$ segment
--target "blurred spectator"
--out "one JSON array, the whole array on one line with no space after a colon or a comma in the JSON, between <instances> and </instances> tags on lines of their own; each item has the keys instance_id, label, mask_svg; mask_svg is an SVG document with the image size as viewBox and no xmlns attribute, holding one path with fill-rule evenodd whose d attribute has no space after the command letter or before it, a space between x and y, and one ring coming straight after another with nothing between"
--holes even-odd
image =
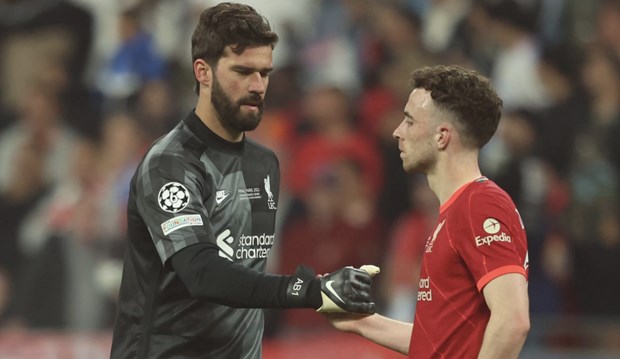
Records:
<instances>
[{"instance_id":1,"label":"blurred spectator","mask_svg":"<svg viewBox=\"0 0 620 359\"><path fill-rule=\"evenodd\" d=\"M591 45L586 55L587 59L583 71L583 79L592 99L592 109L585 128L578 134L569 179L571 201L566 212L565 225L569 242L572 260L571 265L573 292L579 312L587 314L620 316L620 286L615 278L620 274L620 266L617 259L620 254L620 175L619 169L617 138L620 133L620 61L613 51L598 45Z\"/></svg>"},{"instance_id":2,"label":"blurred spectator","mask_svg":"<svg viewBox=\"0 0 620 359\"><path fill-rule=\"evenodd\" d=\"M454 32L446 54L448 59L454 59L453 61L462 63L476 69L482 73L487 74L491 73L494 61L495 51L495 46L492 40L493 36L489 30L491 27L491 19L482 1L472 1L466 14Z\"/></svg>"},{"instance_id":3,"label":"blurred spectator","mask_svg":"<svg viewBox=\"0 0 620 359\"><path fill-rule=\"evenodd\" d=\"M314 22L314 26L307 40L299 54L298 60L301 65L300 72L302 83L306 89L324 86L332 86L341 88L352 94L358 93L362 84L360 75L366 59L362 54L365 47L368 33L365 23L374 9L372 1L366 0L353 1L349 0L340 0L336 1L322 1Z\"/></svg>"},{"instance_id":4,"label":"blurred spectator","mask_svg":"<svg viewBox=\"0 0 620 359\"><path fill-rule=\"evenodd\" d=\"M300 194L306 189L314 173L321 170L325 164L342 157L355 159L360 165L364 180L375 196L382 185L383 177L381 170L381 161L374 142L366 137L356 128L348 97L342 90L332 87L320 87L312 90L306 96L301 115L304 120L302 129L303 133L294 145L289 173L285 174L288 186L294 194Z\"/></svg>"},{"instance_id":5,"label":"blurred spectator","mask_svg":"<svg viewBox=\"0 0 620 359\"><path fill-rule=\"evenodd\" d=\"M592 105L588 120L588 130L602 153L614 167L616 172L620 172L620 148L617 144L617 140L620 136L620 57L616 56L612 50L596 44L594 44L587 48L585 64L582 73L583 82L588 92Z\"/></svg>"},{"instance_id":6,"label":"blurred spectator","mask_svg":"<svg viewBox=\"0 0 620 359\"><path fill-rule=\"evenodd\" d=\"M44 174L44 158L42 149L37 147L36 143L28 141L20 147L12 165L14 169L5 190L0 193L0 227L3 229L0 236L0 328L6 324L6 320L12 317L15 303L15 287L18 282L19 273L22 269L24 255L21 251L18 240L23 221L45 195L48 189Z\"/></svg>"},{"instance_id":7,"label":"blurred spectator","mask_svg":"<svg viewBox=\"0 0 620 359\"><path fill-rule=\"evenodd\" d=\"M67 180L57 183L49 197L29 217L25 223L31 232L38 227L38 239L33 233L25 232L20 235L20 245L25 256L27 265L17 281L17 304L13 321L28 329L63 329L69 327L69 316L73 313L85 314L74 301L79 298L71 296L70 287L76 274L85 280L92 282L88 277L88 271L83 267L73 272L67 263L72 260L88 263L93 259L75 251L70 257L68 250L75 242L67 236L75 234L82 238L87 238L92 229L93 213L90 209L96 198L90 193L86 194L84 189L93 187L95 173L94 168L96 153L93 145L87 142L78 141L70 157L70 169ZM80 303L86 305L96 305L91 298L83 298L86 302ZM84 321L88 318L91 314L86 314Z\"/></svg>"},{"instance_id":8,"label":"blurred spectator","mask_svg":"<svg viewBox=\"0 0 620 359\"><path fill-rule=\"evenodd\" d=\"M409 89L409 81L402 76L403 73L409 73L415 69L420 67L434 64L436 60L427 50L422 39L421 19L413 12L395 2L389 2L385 5L377 8L372 19L372 23L377 32L377 36L383 51L383 61L380 68L376 72L382 86L388 88L393 93L398 94L407 93Z\"/></svg>"},{"instance_id":9,"label":"blurred spectator","mask_svg":"<svg viewBox=\"0 0 620 359\"><path fill-rule=\"evenodd\" d=\"M579 139L577 155L570 176L571 202L567 212L566 225L570 242L572 259L572 282L579 312L589 314L620 316L620 283L616 280L620 272L620 209L618 205L620 199L618 174L603 156L593 138L584 136Z\"/></svg>"},{"instance_id":10,"label":"blurred spectator","mask_svg":"<svg viewBox=\"0 0 620 359\"><path fill-rule=\"evenodd\" d=\"M40 147L45 155L45 179L51 183L62 181L66 178L69 164L66 159L72 150L75 136L74 132L65 125L64 120L61 116L62 109L56 92L44 86L32 87L30 93L24 97L18 113L18 121L0 133L0 190L5 189L13 171L13 160L24 143L31 140Z\"/></svg>"},{"instance_id":11,"label":"blurred spectator","mask_svg":"<svg viewBox=\"0 0 620 359\"><path fill-rule=\"evenodd\" d=\"M97 272L110 255L110 239L123 231L121 209L116 207L115 212L106 211L106 205L116 197L105 187L106 179L102 170L113 166L102 167L105 162L100 161L100 152L95 144L87 140L79 140L70 158L69 178L55 186L51 195L29 219L28 225L42 227L39 243L32 243L32 238L23 237L19 240L31 242L20 243L27 257L27 266L19 278L18 297L14 321L29 329L93 330L110 327L112 316L112 302L108 294L103 291L101 280L108 280ZM123 147L119 140L118 147Z\"/></svg>"},{"instance_id":12,"label":"blurred spectator","mask_svg":"<svg viewBox=\"0 0 620 359\"><path fill-rule=\"evenodd\" d=\"M106 107L121 109L126 108L127 103L139 90L142 85L149 81L163 79L165 70L165 61L158 53L151 34L146 32L141 23L141 13L139 8L130 8L119 14L118 30L121 42L101 71L97 80L97 86L106 99Z\"/></svg>"},{"instance_id":13,"label":"blurred spectator","mask_svg":"<svg viewBox=\"0 0 620 359\"><path fill-rule=\"evenodd\" d=\"M611 49L617 57L620 57L620 0L600 0L600 3L595 21L597 28L598 39L607 47Z\"/></svg>"},{"instance_id":14,"label":"blurred spectator","mask_svg":"<svg viewBox=\"0 0 620 359\"><path fill-rule=\"evenodd\" d=\"M95 233L90 232L90 237L95 237L104 241L111 241L125 238L126 222L126 207L128 198L130 181L138 164L145 152L147 147L143 130L134 117L125 113L115 113L110 115L106 119L103 130L99 156L96 160L96 179L99 186L98 192L106 194L99 199L98 207L99 215L94 217L98 223Z\"/></svg>"},{"instance_id":15,"label":"blurred spectator","mask_svg":"<svg viewBox=\"0 0 620 359\"><path fill-rule=\"evenodd\" d=\"M491 20L491 26L488 30L498 46L498 50L491 74L495 89L503 100L505 110L510 110L518 108L540 108L548 104L547 95L544 90L542 83L537 71L538 45L535 30L535 8L523 2L516 0L502 0L494 1L490 0L485 2L485 8Z\"/></svg>"},{"instance_id":16,"label":"blurred spectator","mask_svg":"<svg viewBox=\"0 0 620 359\"><path fill-rule=\"evenodd\" d=\"M566 309L563 305L566 278L565 273L567 261L565 257L567 252L565 243L560 237L548 234L552 230L557 231L557 225L550 226L550 214L548 210L548 194L552 185L547 164L537 156L535 149L538 142L544 138L544 134L537 134L536 129L537 116L525 109L505 113L501 119L497 134L506 147L508 155L493 175L494 181L508 192L520 210L521 217L525 225L528 241L530 267L529 271L530 309L531 313L540 313L549 314L558 312Z\"/></svg>"},{"instance_id":17,"label":"blurred spectator","mask_svg":"<svg viewBox=\"0 0 620 359\"><path fill-rule=\"evenodd\" d=\"M414 315L417 291L419 284L419 275L421 262L426 242L435 225L439 206L437 199L428 186L426 178L417 176L409 177L411 190L411 209L399 217L392 229L389 243L382 267L383 287L379 297L384 304L386 315L391 318L403 321L411 321Z\"/></svg>"},{"instance_id":18,"label":"blurred spectator","mask_svg":"<svg viewBox=\"0 0 620 359\"><path fill-rule=\"evenodd\" d=\"M135 114L136 120L145 136L146 136L146 143L151 143L169 131L177 124L178 120L181 116L178 109L174 104L175 100L173 97L172 91L168 82L163 80L156 80L144 84L139 91L135 108L132 112Z\"/></svg>"},{"instance_id":19,"label":"blurred spectator","mask_svg":"<svg viewBox=\"0 0 620 359\"><path fill-rule=\"evenodd\" d=\"M0 106L12 109L29 93L30 87L40 76L40 70L46 67L41 65L41 59L45 59L44 63L64 63L68 72L69 89L81 82L90 52L92 37L92 18L90 14L79 7L61 0L14 0L0 2L0 52L3 56L0 66Z\"/></svg>"},{"instance_id":20,"label":"blurred spectator","mask_svg":"<svg viewBox=\"0 0 620 359\"><path fill-rule=\"evenodd\" d=\"M426 47L431 51L436 53L445 51L449 45L456 29L461 21L468 13L470 4L470 0L431 0L429 7L425 13L423 29L423 37Z\"/></svg>"},{"instance_id":21,"label":"blurred spectator","mask_svg":"<svg viewBox=\"0 0 620 359\"><path fill-rule=\"evenodd\" d=\"M544 159L561 178L566 175L575 143L575 136L585 128L589 103L583 88L580 75L582 60L579 52L571 46L565 45L551 45L544 46L539 59L538 72L540 77L543 81L545 90L548 96L549 104L541 112L535 126L539 140L537 144L538 149L537 154ZM562 130L558 131L559 126Z\"/></svg>"},{"instance_id":22,"label":"blurred spectator","mask_svg":"<svg viewBox=\"0 0 620 359\"><path fill-rule=\"evenodd\" d=\"M282 241L286 258L282 258L282 272L294 269L299 262L310 265L319 272L329 271L340 266L349 265L359 265L378 260L379 253L376 249L381 248L382 228L381 221L376 215L372 199L368 197L368 190L364 184L358 164L352 159L342 159L325 166L321 172L314 175L310 186L303 197L304 213L285 226Z\"/></svg>"}]
</instances>

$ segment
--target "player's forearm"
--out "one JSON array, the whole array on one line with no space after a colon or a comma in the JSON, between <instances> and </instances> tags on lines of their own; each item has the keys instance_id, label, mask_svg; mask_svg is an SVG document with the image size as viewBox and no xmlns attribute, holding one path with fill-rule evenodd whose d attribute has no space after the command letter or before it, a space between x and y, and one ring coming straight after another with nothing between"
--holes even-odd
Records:
<instances>
[{"instance_id":1,"label":"player's forearm","mask_svg":"<svg viewBox=\"0 0 620 359\"><path fill-rule=\"evenodd\" d=\"M512 358L517 358L525 341L530 325L527 316L523 317L507 318L495 318L491 316L485 332L482 346L478 357L479 359Z\"/></svg>"},{"instance_id":2,"label":"player's forearm","mask_svg":"<svg viewBox=\"0 0 620 359\"><path fill-rule=\"evenodd\" d=\"M287 289L291 276L275 275L259 272L219 257L217 253L217 248L208 244L196 244L180 251L171 258L173 268L187 288L192 297L205 299L216 303L239 308L277 308L308 307L317 308L321 305L320 286L317 282L308 289L308 295L301 300L293 301L287 295Z\"/></svg>"},{"instance_id":3,"label":"player's forearm","mask_svg":"<svg viewBox=\"0 0 620 359\"><path fill-rule=\"evenodd\" d=\"M376 314L360 319L358 324L353 331L357 334L378 344L403 354L407 354L409 349L413 324L395 320Z\"/></svg>"}]
</instances>

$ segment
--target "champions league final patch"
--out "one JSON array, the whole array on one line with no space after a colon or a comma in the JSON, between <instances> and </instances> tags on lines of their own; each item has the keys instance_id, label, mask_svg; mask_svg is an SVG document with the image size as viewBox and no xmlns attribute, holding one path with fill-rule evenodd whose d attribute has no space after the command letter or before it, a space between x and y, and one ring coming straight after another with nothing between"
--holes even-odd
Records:
<instances>
[{"instance_id":1,"label":"champions league final patch","mask_svg":"<svg viewBox=\"0 0 620 359\"><path fill-rule=\"evenodd\" d=\"M158 196L158 201L160 208L167 212L174 213L178 212L185 208L188 204L190 199L189 196L189 192L186 187L181 184L177 182L170 182L161 187Z\"/></svg>"}]
</instances>

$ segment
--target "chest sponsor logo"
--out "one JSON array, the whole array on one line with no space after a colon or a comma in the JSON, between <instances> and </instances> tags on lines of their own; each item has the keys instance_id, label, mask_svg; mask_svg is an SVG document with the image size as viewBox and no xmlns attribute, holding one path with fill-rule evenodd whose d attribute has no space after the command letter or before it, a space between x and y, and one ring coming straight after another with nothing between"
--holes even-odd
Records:
<instances>
[{"instance_id":1,"label":"chest sponsor logo","mask_svg":"<svg viewBox=\"0 0 620 359\"><path fill-rule=\"evenodd\" d=\"M419 301L432 301L432 290L430 287L430 276L426 278L421 278L419 282L419 286L418 290L417 299Z\"/></svg>"},{"instance_id":2,"label":"chest sponsor logo","mask_svg":"<svg viewBox=\"0 0 620 359\"><path fill-rule=\"evenodd\" d=\"M235 240L230 230L226 229L216 237L216 243L220 250L219 249L218 255L231 261L247 259L266 259L274 243L275 234L264 234L258 235L241 235L235 247Z\"/></svg>"},{"instance_id":3,"label":"chest sponsor logo","mask_svg":"<svg viewBox=\"0 0 620 359\"><path fill-rule=\"evenodd\" d=\"M427 253L431 253L436 239L439 233L443 227L445 223L445 218L443 221L439 223L434 232L428 239L425 248L425 252Z\"/></svg>"},{"instance_id":4,"label":"chest sponsor logo","mask_svg":"<svg viewBox=\"0 0 620 359\"><path fill-rule=\"evenodd\" d=\"M184 215L175 217L162 223L161 226L164 235L167 235L177 230L178 229L190 226L202 226L203 222L201 216L197 214L192 215Z\"/></svg>"},{"instance_id":5,"label":"chest sponsor logo","mask_svg":"<svg viewBox=\"0 0 620 359\"><path fill-rule=\"evenodd\" d=\"M225 230L216 237L216 243L220 250L218 251L219 256L228 259L229 261L233 261L234 249L230 246L234 243L234 239L231 235L231 231L228 229Z\"/></svg>"},{"instance_id":6,"label":"chest sponsor logo","mask_svg":"<svg viewBox=\"0 0 620 359\"><path fill-rule=\"evenodd\" d=\"M158 203L161 209L167 212L174 213L178 212L182 210L188 205L190 198L189 192L185 186L180 183L176 182L169 182L162 186L158 194Z\"/></svg>"},{"instance_id":7,"label":"chest sponsor logo","mask_svg":"<svg viewBox=\"0 0 620 359\"><path fill-rule=\"evenodd\" d=\"M273 194L271 190L271 186L270 177L268 174L267 176L264 180L264 189L268 196L267 202L268 204L268 208L274 210L276 209L276 207Z\"/></svg>"},{"instance_id":8,"label":"chest sponsor logo","mask_svg":"<svg viewBox=\"0 0 620 359\"><path fill-rule=\"evenodd\" d=\"M226 190L219 190L216 192L216 196L215 200L218 205L222 203L230 194L230 192Z\"/></svg>"},{"instance_id":9,"label":"chest sponsor logo","mask_svg":"<svg viewBox=\"0 0 620 359\"><path fill-rule=\"evenodd\" d=\"M501 224L497 219L489 217L483 223L483 230L489 235L483 236L476 236L475 239L476 246L478 247L486 245L489 246L495 242L504 242L511 243L512 240L510 236L503 231L501 231Z\"/></svg>"}]
</instances>

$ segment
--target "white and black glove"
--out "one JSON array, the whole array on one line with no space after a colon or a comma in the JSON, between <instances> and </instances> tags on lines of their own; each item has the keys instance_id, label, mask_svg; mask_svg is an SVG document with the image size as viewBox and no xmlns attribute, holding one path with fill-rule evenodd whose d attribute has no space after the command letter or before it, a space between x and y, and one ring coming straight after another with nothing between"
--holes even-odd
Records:
<instances>
[{"instance_id":1,"label":"white and black glove","mask_svg":"<svg viewBox=\"0 0 620 359\"><path fill-rule=\"evenodd\" d=\"M289 282L287 289L287 299L291 302L305 303L306 306L316 308L318 312L348 312L368 314L375 314L375 304L371 295L371 289L372 277L380 271L378 267L371 265L365 265L360 268L344 267L324 276L317 278L311 268L300 265Z\"/></svg>"}]
</instances>

